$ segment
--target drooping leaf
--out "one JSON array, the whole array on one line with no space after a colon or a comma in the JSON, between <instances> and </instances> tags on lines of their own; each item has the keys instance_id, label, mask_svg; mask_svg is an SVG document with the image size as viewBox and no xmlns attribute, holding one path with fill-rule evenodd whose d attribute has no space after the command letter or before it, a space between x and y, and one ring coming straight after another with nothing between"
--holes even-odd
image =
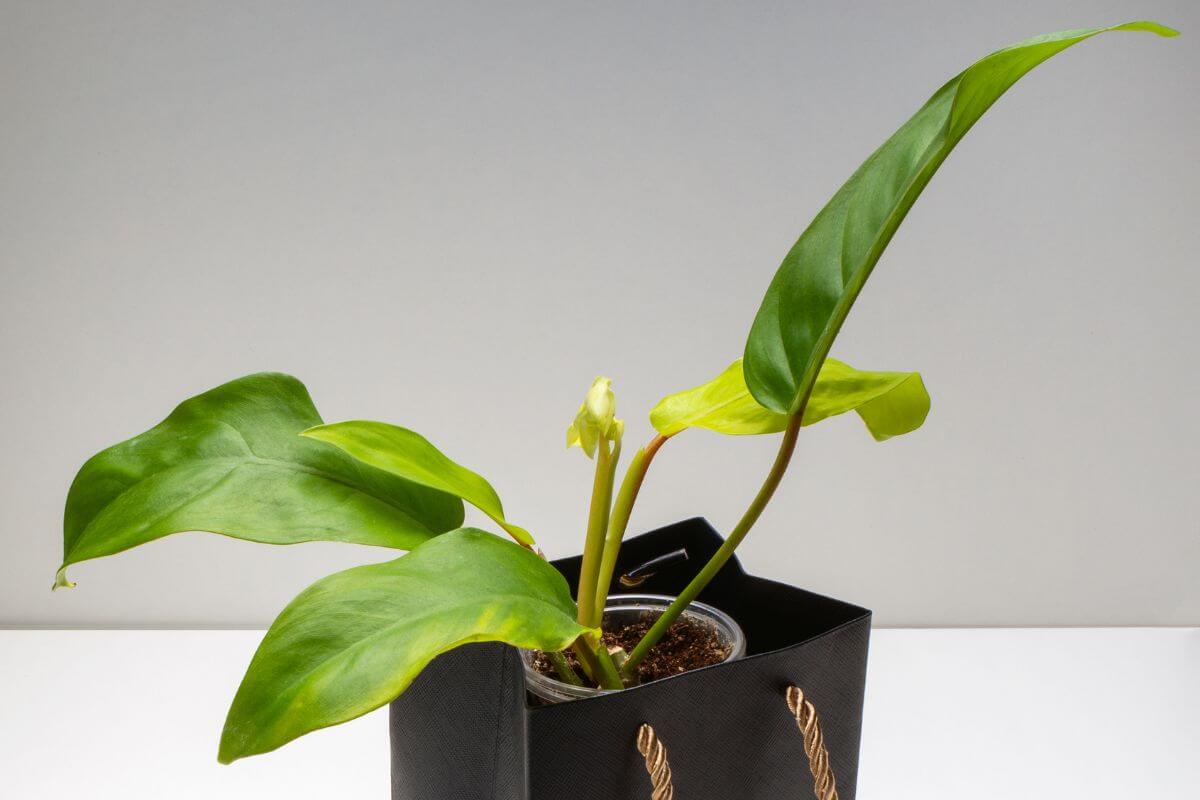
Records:
<instances>
[{"instance_id":1,"label":"drooping leaf","mask_svg":"<svg viewBox=\"0 0 1200 800\"><path fill-rule=\"evenodd\" d=\"M304 431L303 436L333 445L363 463L401 478L459 497L477 507L497 523L517 541L524 545L533 546L534 540L526 530L507 521L499 497L491 485L482 476L454 462L423 437L410 430L385 423L372 421L348 421L324 425Z\"/></svg>"},{"instance_id":2,"label":"drooping leaf","mask_svg":"<svg viewBox=\"0 0 1200 800\"><path fill-rule=\"evenodd\" d=\"M923 424L930 410L930 397L918 372L881 372L861 371L835 359L825 358L809 402L806 406L802 424L809 425L826 418L853 410L859 415L874 438L881 441L914 431Z\"/></svg>"},{"instance_id":3,"label":"drooping leaf","mask_svg":"<svg viewBox=\"0 0 1200 800\"><path fill-rule=\"evenodd\" d=\"M780 413L793 414L804 400L848 312L894 232L947 155L988 108L1021 77L1042 62L1074 44L1108 30L1147 31L1170 37L1178 32L1153 22L1133 22L1112 27L1070 31L1036 37L988 55L949 81L853 174L812 222L783 261L768 290L750 332L744 353L747 386L760 404Z\"/></svg>"},{"instance_id":4,"label":"drooping leaf","mask_svg":"<svg viewBox=\"0 0 1200 800\"><path fill-rule=\"evenodd\" d=\"M406 689L421 670L439 654L469 642L498 641L524 648L558 651L568 646L586 629L575 622L576 609L564 578L541 557L504 539L473 529L462 529L434 538L409 554L386 563L355 568L322 579L301 593L275 620L255 654L230 709L221 740L218 760L224 763L274 749L306 733L358 717L391 701Z\"/></svg>"},{"instance_id":5,"label":"drooping leaf","mask_svg":"<svg viewBox=\"0 0 1200 800\"><path fill-rule=\"evenodd\" d=\"M924 422L930 407L930 399L919 373L861 371L828 357L823 364L809 402L805 409L802 425L806 426L852 410L858 413L875 439L880 441L915 430ZM711 382L663 398L650 413L651 423L660 434L669 436L693 426L733 435L749 435L781 432L787 426L788 416L763 407L751 395L746 385L742 368L742 359L738 359Z\"/></svg>"},{"instance_id":6,"label":"drooping leaf","mask_svg":"<svg viewBox=\"0 0 1200 800\"><path fill-rule=\"evenodd\" d=\"M84 464L69 491L64 518L64 560L55 586L69 585L64 572L69 564L113 554L176 532L207 531L257 542L284 544L318 540L340 541L408 549L463 523L463 506L458 498L368 467L333 448L297 435L322 421L302 383L287 375L263 373L237 379L181 403L162 423L140 435L102 451Z\"/></svg>"}]
</instances>

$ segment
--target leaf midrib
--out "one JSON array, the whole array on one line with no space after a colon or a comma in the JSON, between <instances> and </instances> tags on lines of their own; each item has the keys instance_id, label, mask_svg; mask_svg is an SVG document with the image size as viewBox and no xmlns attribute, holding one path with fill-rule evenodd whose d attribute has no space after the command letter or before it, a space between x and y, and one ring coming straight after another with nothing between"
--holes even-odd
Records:
<instances>
[{"instance_id":1,"label":"leaf midrib","mask_svg":"<svg viewBox=\"0 0 1200 800\"><path fill-rule=\"evenodd\" d=\"M683 427L693 427L699 422L704 420L712 416L718 412L746 398L751 396L748 389L727 400L710 406L702 413L692 414L682 419L686 423Z\"/></svg>"},{"instance_id":2,"label":"leaf midrib","mask_svg":"<svg viewBox=\"0 0 1200 800\"><path fill-rule=\"evenodd\" d=\"M789 417L802 412L819 376L819 366L827 356L850 310L886 247L915 202L905 203L913 189L918 187L918 195L953 148L953 144L946 148L950 117L947 113L947 118L922 155L922 165L906 184L900 199L888 214L880 231L873 239L865 257L843 282L843 291L835 305L829 321L810 352L810 358L797 386L798 390L788 413ZM847 253L846 234L850 208L861 187L860 181L854 184L841 217L841 247L839 256L843 263ZM863 168L878 156L885 143L864 163ZM816 369L811 366L815 363L819 365Z\"/></svg>"}]
</instances>

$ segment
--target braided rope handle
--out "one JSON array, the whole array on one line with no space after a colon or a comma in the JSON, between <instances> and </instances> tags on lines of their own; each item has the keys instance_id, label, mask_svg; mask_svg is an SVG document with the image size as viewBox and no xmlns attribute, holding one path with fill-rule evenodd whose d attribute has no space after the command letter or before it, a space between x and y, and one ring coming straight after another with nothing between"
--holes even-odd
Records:
<instances>
[{"instance_id":1,"label":"braided rope handle","mask_svg":"<svg viewBox=\"0 0 1200 800\"><path fill-rule=\"evenodd\" d=\"M666 749L652 727L646 723L639 727L636 746L645 759L646 769L649 775L652 787L651 800L674 800L671 770L667 757Z\"/></svg>"},{"instance_id":2,"label":"braided rope handle","mask_svg":"<svg viewBox=\"0 0 1200 800\"><path fill-rule=\"evenodd\" d=\"M819 717L812 703L806 699L802 690L793 685L786 690L787 705L803 736L803 746L813 778L813 787L817 800L838 800L836 782L822 734ZM645 760L646 769L652 785L651 800L674 800L672 776L665 746L649 724L642 724L639 729L637 737L637 748Z\"/></svg>"},{"instance_id":3,"label":"braided rope handle","mask_svg":"<svg viewBox=\"0 0 1200 800\"><path fill-rule=\"evenodd\" d=\"M818 715L811 701L806 699L802 690L793 685L788 688L786 694L787 704L803 736L803 745L813 779L813 787L817 800L838 800L835 776L832 770L827 749L825 745Z\"/></svg>"}]
</instances>

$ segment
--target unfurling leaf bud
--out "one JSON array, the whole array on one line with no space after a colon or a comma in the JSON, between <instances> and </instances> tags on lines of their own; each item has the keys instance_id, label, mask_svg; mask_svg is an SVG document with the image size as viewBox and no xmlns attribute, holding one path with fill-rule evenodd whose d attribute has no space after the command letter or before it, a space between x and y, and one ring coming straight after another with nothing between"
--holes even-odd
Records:
<instances>
[{"instance_id":1,"label":"unfurling leaf bud","mask_svg":"<svg viewBox=\"0 0 1200 800\"><path fill-rule=\"evenodd\" d=\"M624 426L622 421L615 418L616 401L611 386L611 380L602 376L595 379L585 398L575 419L567 430L567 447L580 446L589 458L594 458L597 445L601 440L619 441L623 434Z\"/></svg>"}]
</instances>

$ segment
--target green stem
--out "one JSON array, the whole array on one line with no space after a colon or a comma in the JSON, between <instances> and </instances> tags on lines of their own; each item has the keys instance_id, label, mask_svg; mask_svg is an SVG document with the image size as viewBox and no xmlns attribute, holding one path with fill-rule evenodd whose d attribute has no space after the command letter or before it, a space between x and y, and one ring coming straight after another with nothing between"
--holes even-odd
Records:
<instances>
[{"instance_id":1,"label":"green stem","mask_svg":"<svg viewBox=\"0 0 1200 800\"><path fill-rule=\"evenodd\" d=\"M585 674L598 684L599 668L593 652L582 636L572 644L572 650L576 653Z\"/></svg>"},{"instance_id":2,"label":"green stem","mask_svg":"<svg viewBox=\"0 0 1200 800\"><path fill-rule=\"evenodd\" d=\"M595 636L585 634L575 641L572 647L588 675L603 689L618 690L625 688L619 672L607 651Z\"/></svg>"},{"instance_id":3,"label":"green stem","mask_svg":"<svg viewBox=\"0 0 1200 800\"><path fill-rule=\"evenodd\" d=\"M598 668L598 682L603 689L618 690L625 688L620 672L604 644L596 636L586 635L586 639L593 648L593 652Z\"/></svg>"},{"instance_id":4,"label":"green stem","mask_svg":"<svg viewBox=\"0 0 1200 800\"><path fill-rule=\"evenodd\" d=\"M577 596L578 614L577 619L580 624L592 627L596 626L591 621L596 613L596 595L597 579L610 512L615 469L620 450L620 441L614 442L611 451L607 439L599 440L596 466Z\"/></svg>"},{"instance_id":5,"label":"green stem","mask_svg":"<svg viewBox=\"0 0 1200 800\"><path fill-rule=\"evenodd\" d=\"M597 587L592 621L585 623L595 627L600 626L622 541L627 528L633 507L651 462L659 449L669 438L658 434L648 445L637 452L631 462L615 498L609 520L602 557L596 583Z\"/></svg>"},{"instance_id":6,"label":"green stem","mask_svg":"<svg viewBox=\"0 0 1200 800\"><path fill-rule=\"evenodd\" d=\"M545 654L561 680L566 683L576 686L584 685L581 679L571 666L565 655L561 652L546 652Z\"/></svg>"},{"instance_id":7,"label":"green stem","mask_svg":"<svg viewBox=\"0 0 1200 800\"><path fill-rule=\"evenodd\" d=\"M802 411L791 416L772 467L754 499L724 543L704 567L663 613L629 655L622 667L624 675L634 675L638 665L661 639L690 603L694 601L732 556L735 550L758 519L779 485L793 454L803 415Z\"/></svg>"}]
</instances>

